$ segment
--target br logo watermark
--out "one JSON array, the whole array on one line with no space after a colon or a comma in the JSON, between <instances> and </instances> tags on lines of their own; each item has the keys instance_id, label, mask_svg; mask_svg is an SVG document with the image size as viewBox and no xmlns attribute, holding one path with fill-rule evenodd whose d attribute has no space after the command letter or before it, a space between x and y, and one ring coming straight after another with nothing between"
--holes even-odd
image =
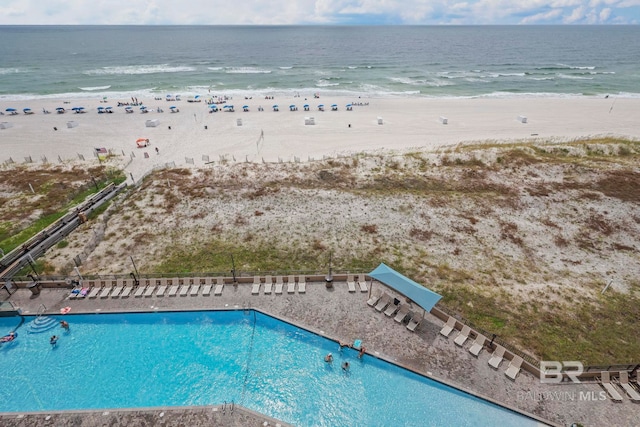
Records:
<instances>
[{"instance_id":1,"label":"br logo watermark","mask_svg":"<svg viewBox=\"0 0 640 427\"><path fill-rule=\"evenodd\" d=\"M580 383L579 377L583 372L584 368L582 363L578 361L565 361L561 362L557 361L540 361L540 382L546 384L555 384L562 383L565 376L569 378L574 383Z\"/></svg>"}]
</instances>

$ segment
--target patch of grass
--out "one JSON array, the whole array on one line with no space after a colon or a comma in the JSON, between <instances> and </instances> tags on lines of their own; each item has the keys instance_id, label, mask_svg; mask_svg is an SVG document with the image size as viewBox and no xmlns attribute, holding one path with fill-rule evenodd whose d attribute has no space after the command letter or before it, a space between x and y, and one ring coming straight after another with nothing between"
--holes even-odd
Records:
<instances>
[{"instance_id":1,"label":"patch of grass","mask_svg":"<svg viewBox=\"0 0 640 427\"><path fill-rule=\"evenodd\" d=\"M69 246L69 242L66 240L62 240L55 246L60 249L61 249L65 248Z\"/></svg>"}]
</instances>

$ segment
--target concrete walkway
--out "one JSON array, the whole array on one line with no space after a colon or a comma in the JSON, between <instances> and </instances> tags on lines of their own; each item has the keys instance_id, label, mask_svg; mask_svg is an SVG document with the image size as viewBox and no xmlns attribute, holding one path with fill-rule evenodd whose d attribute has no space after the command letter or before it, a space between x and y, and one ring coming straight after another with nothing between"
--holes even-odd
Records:
<instances>
[{"instance_id":1,"label":"concrete walkway","mask_svg":"<svg viewBox=\"0 0 640 427\"><path fill-rule=\"evenodd\" d=\"M618 426L637 426L637 407L627 399L617 405L609 400L587 400L584 396L597 396L603 389L597 384L569 384L553 385L541 384L538 378L522 371L514 382L503 375L507 364L503 364L497 372L488 365L489 353L484 348L477 359L468 352L469 342L462 348L455 345L452 338L444 338L438 333L444 323L429 314L414 332L367 305L368 293L348 291L346 282L335 282L333 289L327 289L323 283L307 283L306 294L288 294L286 290L280 295L251 294L251 284L225 285L221 296L192 296L120 298L68 299L69 289L45 289L35 297L29 290L20 289L8 299L26 315L36 314L41 304L45 305L49 314L58 314L61 307L71 307L72 313L147 311L160 310L201 310L255 308L333 339L345 342L360 338L370 355L380 357L505 406L529 413L550 424L568 426L576 422L588 426L608 425L614 418ZM101 418L98 424L78 420L93 419L96 413L55 414L60 421L54 425L218 425L209 418L214 412L212 408L206 409L137 410L112 412L113 416L108 420ZM35 417L42 422L43 414L29 415L19 419L13 413L0 417L0 424L21 426L46 425L41 423L28 423L28 419ZM160 423L159 412L180 418L181 413L185 418L178 423ZM389 294L393 291L374 281L373 292L385 289ZM224 421L224 425L246 425L241 421L237 424ZM256 420L275 422L259 415Z\"/></svg>"}]
</instances>

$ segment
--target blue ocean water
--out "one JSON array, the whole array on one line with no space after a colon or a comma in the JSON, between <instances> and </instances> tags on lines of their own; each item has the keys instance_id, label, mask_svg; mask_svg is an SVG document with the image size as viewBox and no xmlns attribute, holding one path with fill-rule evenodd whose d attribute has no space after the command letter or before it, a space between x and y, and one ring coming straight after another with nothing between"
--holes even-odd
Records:
<instances>
[{"instance_id":1,"label":"blue ocean water","mask_svg":"<svg viewBox=\"0 0 640 427\"><path fill-rule=\"evenodd\" d=\"M66 333L52 320L51 329L30 333L33 315L18 330L18 338L13 342L0 345L0 354L3 364L0 374L0 412L210 405L233 402L299 426L411 426L537 426L537 422L526 417L415 374L370 356L359 359L355 350L338 348L336 343L257 312L229 311L225 312L195 312L65 315L71 329ZM19 324L19 319L0 318L0 328L8 332ZM59 336L56 347L50 346L49 337L54 334ZM333 364L324 363L323 357L333 351ZM352 365L347 373L340 368L345 360Z\"/></svg>"},{"instance_id":2,"label":"blue ocean water","mask_svg":"<svg viewBox=\"0 0 640 427\"><path fill-rule=\"evenodd\" d=\"M261 26L1 26L0 31L0 99L16 99L49 96L97 96L123 97L170 93L261 95L278 92L339 94L351 96L413 96L436 97L509 96L596 96L607 94L633 97L640 96L640 26Z\"/></svg>"}]
</instances>

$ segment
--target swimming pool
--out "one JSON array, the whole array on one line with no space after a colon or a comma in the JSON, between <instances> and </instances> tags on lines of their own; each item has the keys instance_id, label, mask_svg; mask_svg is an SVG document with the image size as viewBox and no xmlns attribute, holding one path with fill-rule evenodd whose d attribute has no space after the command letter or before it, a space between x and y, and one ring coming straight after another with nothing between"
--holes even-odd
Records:
<instances>
[{"instance_id":1,"label":"swimming pool","mask_svg":"<svg viewBox=\"0 0 640 427\"><path fill-rule=\"evenodd\" d=\"M63 331L55 322L36 333L29 333L35 317L26 317L15 342L0 346L1 371L0 412L208 405L232 402L298 426L384 426L391 425L452 426L537 426L536 421L370 356L358 360L356 351L348 348L340 351L336 343L256 311L198 311L124 314L97 314L52 316L70 323L70 332ZM2 318L0 322L0 332L8 333L20 322L17 318ZM334 362L328 365L322 359L330 351L334 356ZM49 338L53 333L60 337L55 347L50 345ZM347 373L340 368L344 360L352 365Z\"/></svg>"}]
</instances>

